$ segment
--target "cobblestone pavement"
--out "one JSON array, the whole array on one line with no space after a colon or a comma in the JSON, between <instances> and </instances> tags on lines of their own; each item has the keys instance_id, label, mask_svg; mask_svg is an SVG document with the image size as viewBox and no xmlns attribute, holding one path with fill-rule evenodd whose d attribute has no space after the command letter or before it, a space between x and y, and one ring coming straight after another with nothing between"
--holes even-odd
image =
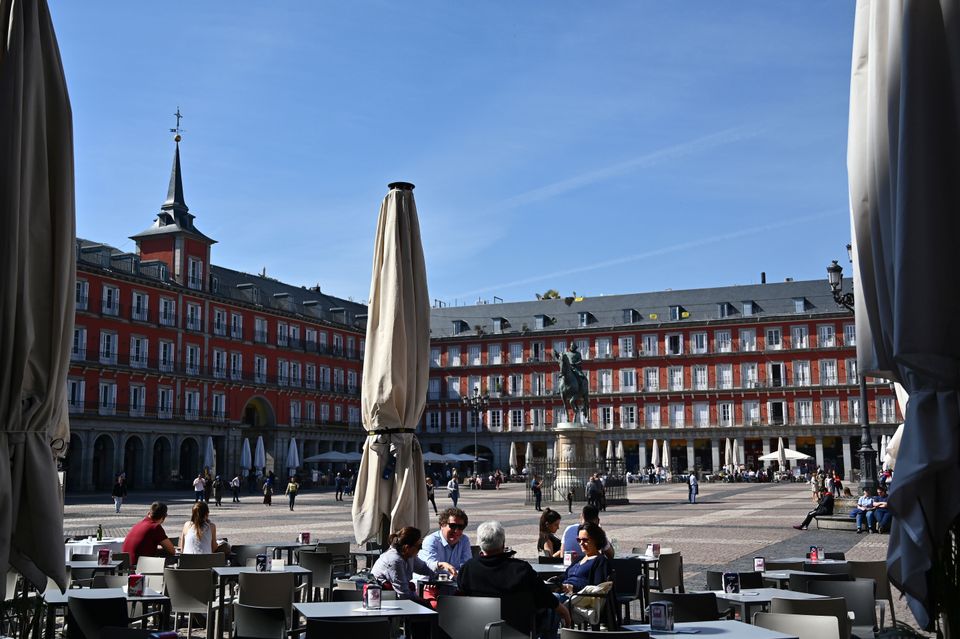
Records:
<instances>
[{"instance_id":1,"label":"cobblestone pavement","mask_svg":"<svg viewBox=\"0 0 960 639\"><path fill-rule=\"evenodd\" d=\"M874 560L886 558L888 535L856 535L852 531L820 530L797 531L792 528L813 506L806 484L702 484L697 505L687 504L687 489L683 483L657 486L633 485L628 489L629 504L609 507L601 516L601 524L622 552L653 541L683 552L685 586L689 591L705 587L705 569L752 570L753 556L772 558L802 555L815 543L829 551L844 551L849 559ZM221 537L226 536L232 544L295 539L297 532L310 530L313 540L352 541L351 501L335 502L332 490L305 490L297 497L295 512L289 510L285 496L275 496L271 507L263 506L261 495L242 493L240 504L232 504L228 495L219 509L211 503L212 518ZM192 507L192 490L174 494L132 493L118 515L108 494L68 494L65 510L66 534L90 533L101 523L107 533L121 535L143 516L153 499L165 500L171 508L165 527L170 536L177 536ZM507 543L522 557L535 557L538 514L525 500L523 484L505 484L497 491L462 490L459 504L470 516L467 534L473 537L477 525L484 520L499 519L506 527ZM550 505L563 514L562 526L576 521L578 504L570 516L565 503ZM903 601L895 597L896 619L914 623ZM436 498L440 509L453 505L439 489Z\"/></svg>"}]
</instances>

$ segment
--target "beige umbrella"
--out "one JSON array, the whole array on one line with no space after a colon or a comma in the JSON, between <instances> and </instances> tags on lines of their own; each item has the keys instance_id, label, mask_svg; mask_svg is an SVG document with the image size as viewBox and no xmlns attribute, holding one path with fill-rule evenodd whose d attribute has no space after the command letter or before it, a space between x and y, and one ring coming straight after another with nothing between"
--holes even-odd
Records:
<instances>
[{"instance_id":1,"label":"beige umbrella","mask_svg":"<svg viewBox=\"0 0 960 639\"><path fill-rule=\"evenodd\" d=\"M781 436L778 440L778 457L777 457L779 469L782 472L786 467L787 458L785 450L784 442Z\"/></svg>"},{"instance_id":2,"label":"beige umbrella","mask_svg":"<svg viewBox=\"0 0 960 639\"><path fill-rule=\"evenodd\" d=\"M660 448L658 441L655 437L652 442L651 465L655 468L661 465Z\"/></svg>"},{"instance_id":3,"label":"beige umbrella","mask_svg":"<svg viewBox=\"0 0 960 639\"><path fill-rule=\"evenodd\" d=\"M670 470L671 466L670 447L669 441L665 438L662 443L662 465Z\"/></svg>"},{"instance_id":4,"label":"beige umbrella","mask_svg":"<svg viewBox=\"0 0 960 639\"><path fill-rule=\"evenodd\" d=\"M425 533L429 527L422 451L414 432L426 404L429 369L430 306L425 266L412 183L393 183L381 206L374 251L366 334L361 400L363 426L367 430L352 509L354 531L357 544L379 537L385 527L394 532L405 526L415 526Z\"/></svg>"},{"instance_id":5,"label":"beige umbrella","mask_svg":"<svg viewBox=\"0 0 960 639\"><path fill-rule=\"evenodd\" d=\"M532 443L527 441L525 452L525 460L524 465L528 467L532 461L534 455L533 450Z\"/></svg>"},{"instance_id":6,"label":"beige umbrella","mask_svg":"<svg viewBox=\"0 0 960 639\"><path fill-rule=\"evenodd\" d=\"M623 440L619 440L617 444L616 451L616 458L621 460L625 460L625 452Z\"/></svg>"},{"instance_id":7,"label":"beige umbrella","mask_svg":"<svg viewBox=\"0 0 960 639\"><path fill-rule=\"evenodd\" d=\"M62 589L66 587L65 565L55 549L63 544L63 523L55 456L62 453L69 438L66 384L74 318L75 282L75 234L72 114L55 34L46 0L0 0L0 145L0 220L5 233L0 234L0 574L6 575L10 565L39 587L51 576ZM5 582L0 582L0 596L5 594Z\"/></svg>"},{"instance_id":8,"label":"beige umbrella","mask_svg":"<svg viewBox=\"0 0 960 639\"><path fill-rule=\"evenodd\" d=\"M613 440L608 440L606 450L606 459L614 459L615 448Z\"/></svg>"},{"instance_id":9,"label":"beige umbrella","mask_svg":"<svg viewBox=\"0 0 960 639\"><path fill-rule=\"evenodd\" d=\"M516 443L515 441L510 444L508 460L511 475L516 475L517 473L518 460L516 447Z\"/></svg>"},{"instance_id":10,"label":"beige umbrella","mask_svg":"<svg viewBox=\"0 0 960 639\"><path fill-rule=\"evenodd\" d=\"M726 438L724 452L724 466L729 472L733 472L732 449L731 442L730 438Z\"/></svg>"}]
</instances>

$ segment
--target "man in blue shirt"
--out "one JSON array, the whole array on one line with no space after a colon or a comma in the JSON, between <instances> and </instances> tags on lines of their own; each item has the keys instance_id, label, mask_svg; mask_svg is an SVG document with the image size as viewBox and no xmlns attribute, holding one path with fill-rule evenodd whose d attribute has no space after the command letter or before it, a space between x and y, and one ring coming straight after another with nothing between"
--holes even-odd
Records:
<instances>
[{"instance_id":1,"label":"man in blue shirt","mask_svg":"<svg viewBox=\"0 0 960 639\"><path fill-rule=\"evenodd\" d=\"M459 571L463 564L472 557L469 537L464 532L468 522L468 516L464 511L458 508L447 508L438 515L440 529L424 537L422 546L418 556L426 562L445 562L451 564Z\"/></svg>"}]
</instances>

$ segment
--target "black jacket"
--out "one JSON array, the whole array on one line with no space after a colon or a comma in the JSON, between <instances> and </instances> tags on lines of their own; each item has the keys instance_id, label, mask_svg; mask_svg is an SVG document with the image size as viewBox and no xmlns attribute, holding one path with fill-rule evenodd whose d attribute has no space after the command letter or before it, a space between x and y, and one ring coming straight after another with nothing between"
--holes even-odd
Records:
<instances>
[{"instance_id":1,"label":"black jacket","mask_svg":"<svg viewBox=\"0 0 960 639\"><path fill-rule=\"evenodd\" d=\"M825 493L821 498L815 510L816 515L833 515L835 502L834 497L831 493Z\"/></svg>"},{"instance_id":2,"label":"black jacket","mask_svg":"<svg viewBox=\"0 0 960 639\"><path fill-rule=\"evenodd\" d=\"M467 596L480 596L499 597L502 602L502 614L505 621L512 627L522 632L529 632L533 610L528 609L532 606L537 611L556 608L558 601L539 576L527 562L513 558L505 554L490 556L482 556L467 561L462 567L458 576L460 590Z\"/></svg>"}]
</instances>

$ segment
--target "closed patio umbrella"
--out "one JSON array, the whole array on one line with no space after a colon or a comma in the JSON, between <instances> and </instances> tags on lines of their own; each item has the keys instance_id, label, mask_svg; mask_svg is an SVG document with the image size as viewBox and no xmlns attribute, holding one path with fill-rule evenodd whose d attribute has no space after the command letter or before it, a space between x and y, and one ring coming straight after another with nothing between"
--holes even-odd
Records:
<instances>
[{"instance_id":1,"label":"closed patio umbrella","mask_svg":"<svg viewBox=\"0 0 960 639\"><path fill-rule=\"evenodd\" d=\"M671 466L670 445L668 440L664 439L662 443L662 465L669 470Z\"/></svg>"},{"instance_id":2,"label":"closed patio umbrella","mask_svg":"<svg viewBox=\"0 0 960 639\"><path fill-rule=\"evenodd\" d=\"M412 184L392 183L381 205L375 241L367 321L361 396L361 415L366 434L352 508L354 534L358 544L408 526L414 526L425 532L429 525L422 451L414 432L425 407L429 374L430 304L420 231Z\"/></svg>"},{"instance_id":3,"label":"closed patio umbrella","mask_svg":"<svg viewBox=\"0 0 960 639\"><path fill-rule=\"evenodd\" d=\"M64 453L66 443L70 441L66 389L75 307L75 236L72 113L56 38L46 0L0 0L0 220L5 233L0 234L0 574L6 575L11 566L38 587L50 577L62 588L67 587L64 562L53 549L63 544L62 510L55 457ZM0 584L0 596L8 595L5 581Z\"/></svg>"},{"instance_id":4,"label":"closed patio umbrella","mask_svg":"<svg viewBox=\"0 0 960 639\"><path fill-rule=\"evenodd\" d=\"M264 443L262 436L258 436L255 447L253 465L255 468L257 473L263 472L263 470L266 465L266 459Z\"/></svg>"},{"instance_id":5,"label":"closed patio umbrella","mask_svg":"<svg viewBox=\"0 0 960 639\"><path fill-rule=\"evenodd\" d=\"M249 438L244 438L240 460L240 463L242 476L246 476L253 463Z\"/></svg>"},{"instance_id":6,"label":"closed patio umbrella","mask_svg":"<svg viewBox=\"0 0 960 639\"><path fill-rule=\"evenodd\" d=\"M291 473L297 469L300 465L299 453L297 443L295 438L291 438L288 448L286 462L287 467Z\"/></svg>"},{"instance_id":7,"label":"closed patio umbrella","mask_svg":"<svg viewBox=\"0 0 960 639\"><path fill-rule=\"evenodd\" d=\"M883 460L884 465L884 469L888 469L892 470L895 468L901 440L903 435L904 428L904 424L900 424L888 443Z\"/></svg>"},{"instance_id":8,"label":"closed patio umbrella","mask_svg":"<svg viewBox=\"0 0 960 639\"><path fill-rule=\"evenodd\" d=\"M658 439L653 439L652 446L651 461L651 465L655 468L661 465L660 449Z\"/></svg>"},{"instance_id":9,"label":"closed patio umbrella","mask_svg":"<svg viewBox=\"0 0 960 639\"><path fill-rule=\"evenodd\" d=\"M732 472L733 461L732 458L732 449L731 442L730 438L726 438L725 442L724 455L724 466L728 472Z\"/></svg>"},{"instance_id":10,"label":"closed patio umbrella","mask_svg":"<svg viewBox=\"0 0 960 639\"><path fill-rule=\"evenodd\" d=\"M204 468L209 470L211 474L216 474L216 462L214 445L212 436L208 436L206 442L204 456Z\"/></svg>"},{"instance_id":11,"label":"closed patio umbrella","mask_svg":"<svg viewBox=\"0 0 960 639\"><path fill-rule=\"evenodd\" d=\"M527 442L525 452L525 464L528 468L533 458L533 449L532 442Z\"/></svg>"},{"instance_id":12,"label":"closed patio umbrella","mask_svg":"<svg viewBox=\"0 0 960 639\"><path fill-rule=\"evenodd\" d=\"M606 458L611 460L614 458L614 454L615 450L613 440L608 440L606 450Z\"/></svg>"},{"instance_id":13,"label":"closed patio umbrella","mask_svg":"<svg viewBox=\"0 0 960 639\"><path fill-rule=\"evenodd\" d=\"M854 282L858 372L900 382L909 395L896 472L887 503L893 515L887 558L889 580L904 592L919 626L931 631L939 597L930 585L947 578L945 563L937 560L949 528L959 535L960 491L930 489L939 486L955 485L960 458L960 322L943 320L954 316L960 303L960 271L951 264L960 236L960 185L955 177L960 171L960 110L957 97L960 93L960 24L955 3L863 0L857 3L854 29L847 155L850 211L853 231ZM941 602L955 633L960 631L954 593Z\"/></svg>"},{"instance_id":14,"label":"closed patio umbrella","mask_svg":"<svg viewBox=\"0 0 960 639\"><path fill-rule=\"evenodd\" d=\"M518 460L516 448L516 442L511 442L509 450L508 461L509 466L511 475L516 475L517 473Z\"/></svg>"},{"instance_id":15,"label":"closed patio umbrella","mask_svg":"<svg viewBox=\"0 0 960 639\"><path fill-rule=\"evenodd\" d=\"M616 453L616 458L621 460L625 460L625 453L623 440L619 440L617 444Z\"/></svg>"},{"instance_id":16,"label":"closed patio umbrella","mask_svg":"<svg viewBox=\"0 0 960 639\"><path fill-rule=\"evenodd\" d=\"M553 454L554 460L559 461L560 457L560 446L559 441L555 440L553 446Z\"/></svg>"},{"instance_id":17,"label":"closed patio umbrella","mask_svg":"<svg viewBox=\"0 0 960 639\"><path fill-rule=\"evenodd\" d=\"M785 469L787 461L785 450L784 442L781 436L778 440L778 464L781 471Z\"/></svg>"}]
</instances>

